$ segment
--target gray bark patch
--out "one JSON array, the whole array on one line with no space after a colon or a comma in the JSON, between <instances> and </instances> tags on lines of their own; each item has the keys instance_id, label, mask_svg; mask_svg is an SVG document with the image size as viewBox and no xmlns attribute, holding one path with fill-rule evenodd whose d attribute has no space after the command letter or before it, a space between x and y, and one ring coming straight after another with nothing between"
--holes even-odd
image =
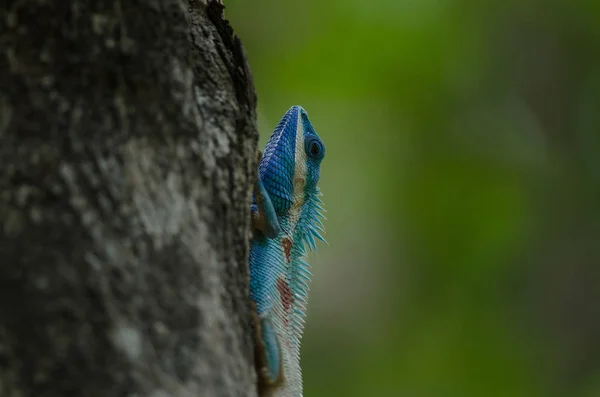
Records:
<instances>
[{"instance_id":1,"label":"gray bark patch","mask_svg":"<svg viewBox=\"0 0 600 397\"><path fill-rule=\"evenodd\" d=\"M251 396L256 394L252 328L248 295L248 268L249 204L255 169L257 136L254 94L251 75L241 47L215 2L166 0L145 2L105 1L26 2L15 0L0 8L0 14L7 23L0 48L0 295L0 396Z\"/></svg>"}]
</instances>

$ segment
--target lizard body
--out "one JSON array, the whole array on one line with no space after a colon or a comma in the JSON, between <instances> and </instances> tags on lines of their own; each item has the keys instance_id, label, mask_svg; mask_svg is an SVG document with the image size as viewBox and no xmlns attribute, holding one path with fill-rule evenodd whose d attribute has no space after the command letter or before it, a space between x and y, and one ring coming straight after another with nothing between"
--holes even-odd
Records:
<instances>
[{"instance_id":1,"label":"lizard body","mask_svg":"<svg viewBox=\"0 0 600 397\"><path fill-rule=\"evenodd\" d=\"M316 250L315 238L325 241L318 232L323 232L320 191L317 185L320 173L320 165L325 153L325 146L313 128L304 109L298 106L294 106L286 112L270 137L260 161L251 212L253 229L249 258L250 268L250 296L256 307L257 321L257 359L259 374L259 385L262 394L281 397L302 397L302 378L300 366L300 341L302 336L310 277L309 265L304 259L307 249Z\"/></svg>"}]
</instances>

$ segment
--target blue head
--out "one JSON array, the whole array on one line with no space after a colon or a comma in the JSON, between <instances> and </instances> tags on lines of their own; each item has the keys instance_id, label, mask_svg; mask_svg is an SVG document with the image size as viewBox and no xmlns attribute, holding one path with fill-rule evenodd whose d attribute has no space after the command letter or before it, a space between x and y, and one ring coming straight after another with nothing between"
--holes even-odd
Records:
<instances>
[{"instance_id":1,"label":"blue head","mask_svg":"<svg viewBox=\"0 0 600 397\"><path fill-rule=\"evenodd\" d=\"M295 208L299 218L302 205L312 200L316 200L319 193L317 185L320 174L320 165L325 153L325 146L310 123L306 112L301 106L293 106L284 115L272 134L265 148L259 168L259 175L272 201L274 208L278 215L292 214Z\"/></svg>"}]
</instances>

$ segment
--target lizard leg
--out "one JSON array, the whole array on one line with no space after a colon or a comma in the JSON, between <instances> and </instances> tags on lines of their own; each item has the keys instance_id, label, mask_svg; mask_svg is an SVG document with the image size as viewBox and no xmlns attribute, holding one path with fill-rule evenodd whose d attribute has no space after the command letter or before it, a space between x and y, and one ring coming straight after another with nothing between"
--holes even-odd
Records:
<instances>
[{"instance_id":1,"label":"lizard leg","mask_svg":"<svg viewBox=\"0 0 600 397\"><path fill-rule=\"evenodd\" d=\"M259 313L256 305L253 301L253 317L255 325L256 345L256 357L259 379L259 396L268 395L268 391L280 384L283 380L282 355L281 348L277 334L271 320L270 310ZM259 174L257 175L254 187L254 199L251 208L251 216L252 228L259 231L268 238L275 238L279 235L281 228L272 202ZM251 292L253 288L261 290L260 284L254 286L252 278L252 260L251 262ZM258 162L260 163L263 154L258 151Z\"/></svg>"},{"instance_id":2,"label":"lizard leg","mask_svg":"<svg viewBox=\"0 0 600 397\"><path fill-rule=\"evenodd\" d=\"M274 207L268 193L265 188L259 175L257 175L254 187L254 194L255 204L251 205L252 226L254 230L259 230L266 236L270 238L274 238L280 233L280 227ZM259 150L258 155L259 163L262 157L262 154Z\"/></svg>"},{"instance_id":3,"label":"lizard leg","mask_svg":"<svg viewBox=\"0 0 600 397\"><path fill-rule=\"evenodd\" d=\"M256 343L257 351L256 358L259 371L259 385L260 395L264 394L263 392L278 386L283 380L283 367L282 354L279 340L273 325L269 317L258 317L258 314L256 320L257 327L256 332L257 338Z\"/></svg>"}]
</instances>

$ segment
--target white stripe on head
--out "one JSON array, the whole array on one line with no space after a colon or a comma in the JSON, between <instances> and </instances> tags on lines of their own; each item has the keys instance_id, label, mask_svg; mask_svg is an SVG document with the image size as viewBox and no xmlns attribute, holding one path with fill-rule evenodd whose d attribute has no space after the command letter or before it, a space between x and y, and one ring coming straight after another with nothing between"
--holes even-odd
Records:
<instances>
[{"instance_id":1,"label":"white stripe on head","mask_svg":"<svg viewBox=\"0 0 600 397\"><path fill-rule=\"evenodd\" d=\"M302 121L302 109L298 110L296 127L295 148L295 164L293 180L293 186L294 190L293 195L293 204L290 210L290 216L291 230L294 230L297 223L300 217L302 206L304 203L306 179L306 155L304 145L304 125Z\"/></svg>"}]
</instances>

